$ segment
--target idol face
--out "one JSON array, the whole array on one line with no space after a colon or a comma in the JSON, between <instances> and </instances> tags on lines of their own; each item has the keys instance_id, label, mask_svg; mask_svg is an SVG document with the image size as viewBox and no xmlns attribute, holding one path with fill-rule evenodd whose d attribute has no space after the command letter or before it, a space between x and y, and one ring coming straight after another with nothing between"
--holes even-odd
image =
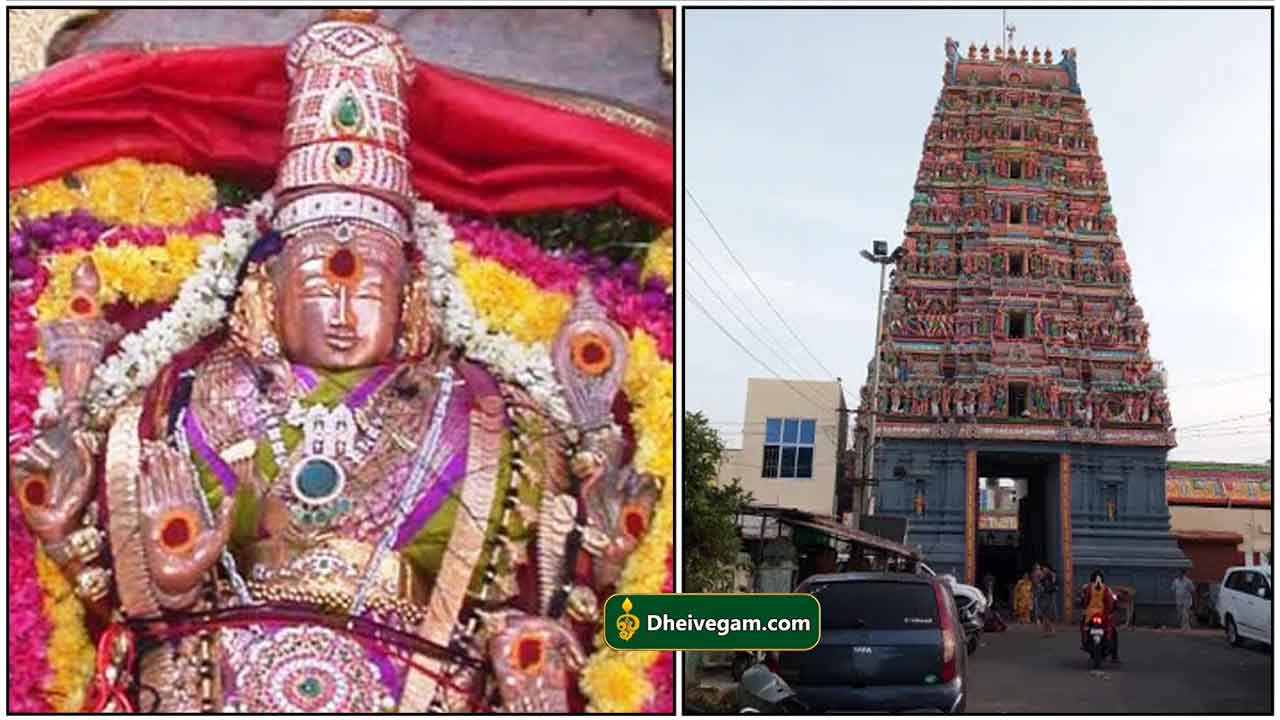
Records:
<instances>
[{"instance_id":1,"label":"idol face","mask_svg":"<svg viewBox=\"0 0 1280 720\"><path fill-rule=\"evenodd\" d=\"M399 324L403 283L402 267L392 267L383 253L362 253L359 240L343 245L320 236L297 238L291 241L310 248L302 261L288 265L277 278L277 322L284 353L289 360L308 366L333 370L344 370L371 366L384 362L392 356Z\"/></svg>"}]
</instances>

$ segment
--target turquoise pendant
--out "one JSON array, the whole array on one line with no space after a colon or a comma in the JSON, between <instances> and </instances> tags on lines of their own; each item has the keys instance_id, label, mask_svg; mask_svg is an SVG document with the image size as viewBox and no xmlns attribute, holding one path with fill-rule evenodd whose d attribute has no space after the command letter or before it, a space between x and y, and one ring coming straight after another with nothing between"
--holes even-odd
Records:
<instances>
[{"instance_id":1,"label":"turquoise pendant","mask_svg":"<svg viewBox=\"0 0 1280 720\"><path fill-rule=\"evenodd\" d=\"M304 459L294 471L291 483L294 497L304 504L315 507L324 505L337 498L345 488L345 473L339 464L322 455L314 455Z\"/></svg>"}]
</instances>

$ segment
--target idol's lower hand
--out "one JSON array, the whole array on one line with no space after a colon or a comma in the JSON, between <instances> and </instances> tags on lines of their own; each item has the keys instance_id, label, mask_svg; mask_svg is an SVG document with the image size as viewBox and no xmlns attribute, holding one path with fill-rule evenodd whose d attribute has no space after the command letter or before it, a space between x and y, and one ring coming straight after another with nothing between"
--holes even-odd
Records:
<instances>
[{"instance_id":1,"label":"idol's lower hand","mask_svg":"<svg viewBox=\"0 0 1280 720\"><path fill-rule=\"evenodd\" d=\"M65 421L46 428L26 447L14 457L10 475L15 495L19 500L25 519L32 531L46 547L60 544L80 526L83 513L93 494L92 438Z\"/></svg>"},{"instance_id":2,"label":"idol's lower hand","mask_svg":"<svg viewBox=\"0 0 1280 720\"><path fill-rule=\"evenodd\" d=\"M514 713L568 713L570 679L586 664L586 657L577 639L565 624L548 617L526 615L517 611L506 610L485 616L486 627L491 636L488 649L498 681L504 711Z\"/></svg>"},{"instance_id":3,"label":"idol's lower hand","mask_svg":"<svg viewBox=\"0 0 1280 720\"><path fill-rule=\"evenodd\" d=\"M186 606L193 602L203 577L218 560L229 539L232 527L233 500L225 498L211 523L205 519L194 466L179 451L160 443L146 443L143 448L144 478L140 484L142 528L147 548L148 567L165 606Z\"/></svg>"}]
</instances>

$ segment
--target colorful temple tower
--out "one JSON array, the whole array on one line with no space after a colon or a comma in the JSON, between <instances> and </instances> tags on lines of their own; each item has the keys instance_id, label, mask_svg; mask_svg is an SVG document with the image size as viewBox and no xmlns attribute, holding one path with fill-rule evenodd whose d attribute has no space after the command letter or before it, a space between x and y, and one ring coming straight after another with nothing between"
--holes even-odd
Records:
<instances>
[{"instance_id":1,"label":"colorful temple tower","mask_svg":"<svg viewBox=\"0 0 1280 720\"><path fill-rule=\"evenodd\" d=\"M908 518L908 544L919 545L933 566L974 583L991 572L1002 592L1036 560L1053 565L1064 588L1081 586L1095 567L1103 570L1109 583L1135 589L1139 618L1172 614L1171 579L1188 562L1170 533L1165 477L1167 452L1175 443L1163 369L1147 352L1148 328L1130 285L1130 271L1119 239L1096 137L1078 82L1075 49L1067 49L1056 62L1051 50L969 48L965 57L948 37L943 87L928 128L903 240L883 314L874 472L865 472L872 378L863 386L850 476L871 479L874 513ZM1027 488L1018 505L1017 542L985 543L978 521L980 479L1018 478ZM1063 593L1061 608L1067 618L1075 593Z\"/></svg>"}]
</instances>

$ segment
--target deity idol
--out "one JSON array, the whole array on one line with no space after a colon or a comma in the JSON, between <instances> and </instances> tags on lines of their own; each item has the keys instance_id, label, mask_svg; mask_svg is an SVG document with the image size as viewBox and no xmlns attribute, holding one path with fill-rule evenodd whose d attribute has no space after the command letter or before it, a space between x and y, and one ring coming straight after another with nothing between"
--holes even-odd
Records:
<instances>
[{"instance_id":1,"label":"deity idol","mask_svg":"<svg viewBox=\"0 0 1280 720\"><path fill-rule=\"evenodd\" d=\"M64 389L63 414L14 459L15 493L33 532L108 628L90 701L97 709L166 712L344 713L458 711L495 707L511 712L567 713L583 708L577 680L598 626L598 610L648 526L659 489L655 479L629 466L634 443L615 421L615 404L628 360L627 340L584 285L553 343L550 370L563 390L558 403L532 386L501 375L445 337L430 295L443 292L423 252L445 220L416 198L410 183L406 91L416 76L413 61L398 35L366 20L338 18L315 23L290 44L286 60L292 91L285 131L285 153L263 222L272 226L248 254L226 335L215 335L173 360L148 387L118 400L85 395L86 382ZM94 323L82 337L102 339L94 352L66 353L61 377L86 379L110 335ZM112 409L93 423L79 421L96 407Z\"/></svg>"}]
</instances>

